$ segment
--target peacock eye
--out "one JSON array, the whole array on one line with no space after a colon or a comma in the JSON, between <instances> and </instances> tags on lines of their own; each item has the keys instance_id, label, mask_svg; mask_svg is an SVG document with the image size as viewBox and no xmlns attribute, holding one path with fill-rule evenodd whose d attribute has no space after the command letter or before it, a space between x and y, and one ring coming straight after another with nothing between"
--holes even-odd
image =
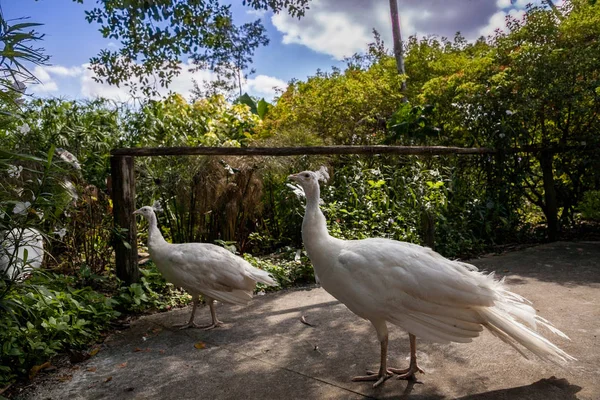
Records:
<instances>
[{"instance_id":1,"label":"peacock eye","mask_svg":"<svg viewBox=\"0 0 600 400\"><path fill-rule=\"evenodd\" d=\"M310 176L308 174L304 174L304 177L307 178Z\"/></svg>"}]
</instances>

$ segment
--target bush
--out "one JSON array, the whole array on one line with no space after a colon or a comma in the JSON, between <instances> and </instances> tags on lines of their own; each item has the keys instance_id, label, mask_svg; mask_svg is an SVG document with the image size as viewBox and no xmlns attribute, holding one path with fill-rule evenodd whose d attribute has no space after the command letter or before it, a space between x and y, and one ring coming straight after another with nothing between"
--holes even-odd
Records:
<instances>
[{"instance_id":1,"label":"bush","mask_svg":"<svg viewBox=\"0 0 600 400\"><path fill-rule=\"evenodd\" d=\"M8 292L1 301L4 310L0 316L0 341L2 345L0 352L0 387L5 386L17 377L26 376L32 366L46 361L57 353L66 349L81 349L98 339L102 330L106 329L111 320L115 319L120 313L114 309L116 301L89 288L74 288L74 278L69 276L37 272L25 283L16 283L8 288Z\"/></svg>"},{"instance_id":2,"label":"bush","mask_svg":"<svg viewBox=\"0 0 600 400\"><path fill-rule=\"evenodd\" d=\"M583 218L589 220L600 221L600 190L593 191L589 191L585 193L582 200L579 205L579 210Z\"/></svg>"},{"instance_id":3,"label":"bush","mask_svg":"<svg viewBox=\"0 0 600 400\"><path fill-rule=\"evenodd\" d=\"M125 312L143 312L149 310L167 310L172 307L184 305L191 301L191 296L184 291L175 287L170 283L166 282L153 263L149 263L145 268L140 268L141 278L139 283L135 283L129 286L120 286L115 297L119 309Z\"/></svg>"},{"instance_id":4,"label":"bush","mask_svg":"<svg viewBox=\"0 0 600 400\"><path fill-rule=\"evenodd\" d=\"M313 267L305 252L301 250L296 250L289 248L283 248L281 252L258 258L246 253L243 257L255 267L270 273L279 284L278 287L268 286L261 284L257 284L257 290L273 291L292 286L301 284L314 283L315 279Z\"/></svg>"},{"instance_id":5,"label":"bush","mask_svg":"<svg viewBox=\"0 0 600 400\"><path fill-rule=\"evenodd\" d=\"M26 377L33 366L46 362L53 356L71 349L83 349L94 343L116 318L123 313L138 313L159 310L166 310L172 307L187 304L191 298L187 293L175 288L164 280L154 265L150 264L139 269L142 275L141 283L125 286L113 276L104 277L93 274L86 270L73 276L36 271L31 277L22 282L13 282L8 286L6 280L0 281L0 291L5 293L0 302L0 387L4 387L16 379ZM99 288L95 290L89 286L81 287L82 283Z\"/></svg>"}]
</instances>

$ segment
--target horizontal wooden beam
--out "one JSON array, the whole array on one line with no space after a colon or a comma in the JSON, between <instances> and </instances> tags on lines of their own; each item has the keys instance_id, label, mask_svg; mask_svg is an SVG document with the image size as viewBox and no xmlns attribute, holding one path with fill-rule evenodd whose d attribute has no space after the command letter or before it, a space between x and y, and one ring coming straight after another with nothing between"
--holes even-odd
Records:
<instances>
[{"instance_id":1,"label":"horizontal wooden beam","mask_svg":"<svg viewBox=\"0 0 600 400\"><path fill-rule=\"evenodd\" d=\"M138 157L151 156L173 156L196 155L245 156L283 156L316 155L368 154L431 155L458 154L490 154L495 153L496 149L486 148L470 148L435 146L317 146L315 147L191 147L166 147L144 148L122 148L112 150L111 155L116 156L134 156Z\"/></svg>"},{"instance_id":2,"label":"horizontal wooden beam","mask_svg":"<svg viewBox=\"0 0 600 400\"><path fill-rule=\"evenodd\" d=\"M510 154L519 153L537 153L545 151L553 153L562 153L570 151L597 151L600 145L592 144L593 145L563 146L556 146L542 147L537 145L525 146L514 148L497 149L482 147L472 147L468 148L460 147L432 146L386 146L382 145L364 146L315 146L293 147L169 147L125 148L118 148L111 151L111 156L133 156L137 157L160 156L179 156L202 155L225 156L288 156L311 155L332 155L355 154L369 155L380 154L415 155L449 155L453 154L464 155L493 154L499 151Z\"/></svg>"}]
</instances>

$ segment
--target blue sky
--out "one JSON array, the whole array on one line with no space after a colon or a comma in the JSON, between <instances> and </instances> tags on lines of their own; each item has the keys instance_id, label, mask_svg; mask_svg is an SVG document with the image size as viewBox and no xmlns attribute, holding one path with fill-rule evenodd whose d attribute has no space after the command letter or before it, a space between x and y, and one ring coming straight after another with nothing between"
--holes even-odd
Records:
<instances>
[{"instance_id":1,"label":"blue sky","mask_svg":"<svg viewBox=\"0 0 600 400\"><path fill-rule=\"evenodd\" d=\"M303 79L315 73L317 69L328 70L332 65L343 66L342 58L365 49L368 42L372 40L372 28L378 29L386 43L391 42L391 27L387 0L314 0L304 19L298 20L283 14L275 16L271 13L256 13L241 5L241 1L231 1L235 22L241 23L261 17L271 43L256 52L253 66L256 72L247 82L246 90L252 94L272 99L275 94L273 86L281 87L292 78ZM101 37L97 26L85 21L85 9L95 6L95 0L85 0L83 5L67 0L0 0L5 19L30 17L30 21L45 24L38 30L46 35L42 44L51 59L48 67L37 67L35 71L43 84L30 87L29 91L38 96L53 96L79 99L101 96L126 100L126 90L99 84L93 81L91 72L84 65L103 48L119 45ZM503 27L505 14L522 15L525 4L532 1L515 0L399 0L403 34L434 35L453 37L458 30L469 39L492 33L494 29ZM172 90L188 95L192 85L192 79L210 79L210 73L201 71L195 75L187 72L175 81Z\"/></svg>"}]
</instances>

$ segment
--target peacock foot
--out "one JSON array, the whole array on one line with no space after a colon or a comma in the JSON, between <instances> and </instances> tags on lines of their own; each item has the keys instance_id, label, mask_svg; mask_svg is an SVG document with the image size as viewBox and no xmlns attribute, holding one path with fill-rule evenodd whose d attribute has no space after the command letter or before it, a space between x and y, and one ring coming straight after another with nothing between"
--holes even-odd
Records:
<instances>
[{"instance_id":1,"label":"peacock foot","mask_svg":"<svg viewBox=\"0 0 600 400\"><path fill-rule=\"evenodd\" d=\"M221 326L225 324L224 323L220 321L216 321L206 326L198 326L196 327L202 330L211 330L213 329Z\"/></svg>"},{"instance_id":2,"label":"peacock foot","mask_svg":"<svg viewBox=\"0 0 600 400\"><path fill-rule=\"evenodd\" d=\"M363 376L357 376L352 378L352 381L356 382L361 381L375 381L373 388L377 387L393 376L393 375L388 368L387 373L383 374L382 372L366 371L367 375Z\"/></svg>"},{"instance_id":3,"label":"peacock foot","mask_svg":"<svg viewBox=\"0 0 600 400\"><path fill-rule=\"evenodd\" d=\"M416 381L415 373L419 372L424 374L426 372L420 368L415 361L411 362L409 367L404 369L389 368L387 369L388 373L392 373L398 375L398 379L405 380L411 380Z\"/></svg>"},{"instance_id":4,"label":"peacock foot","mask_svg":"<svg viewBox=\"0 0 600 400\"><path fill-rule=\"evenodd\" d=\"M177 328L181 330L189 328L202 328L194 322L190 321L189 322L178 324L173 325L174 328Z\"/></svg>"}]
</instances>

